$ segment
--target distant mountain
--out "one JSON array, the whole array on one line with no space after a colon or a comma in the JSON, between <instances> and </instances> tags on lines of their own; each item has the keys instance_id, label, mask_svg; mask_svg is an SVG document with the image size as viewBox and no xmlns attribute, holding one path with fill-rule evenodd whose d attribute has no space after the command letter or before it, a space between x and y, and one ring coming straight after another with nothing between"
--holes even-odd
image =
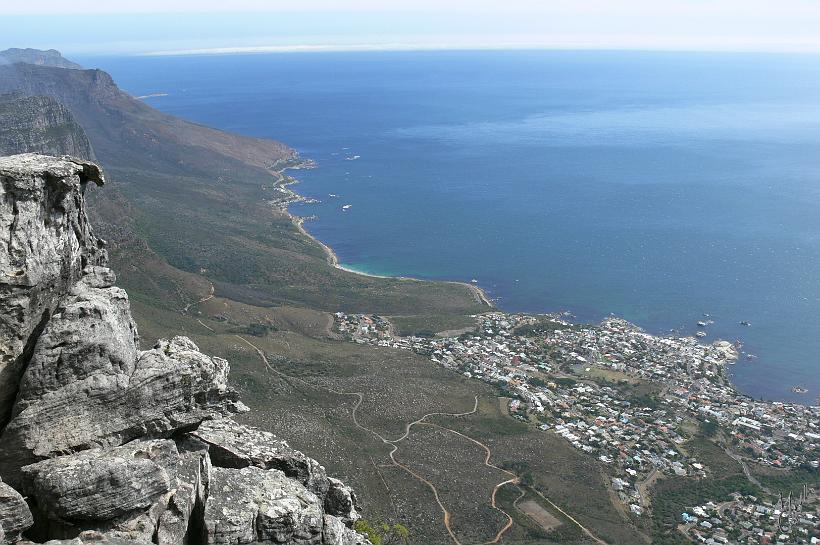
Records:
<instances>
[{"instance_id":1,"label":"distant mountain","mask_svg":"<svg viewBox=\"0 0 820 545\"><path fill-rule=\"evenodd\" d=\"M0 51L0 64L9 63L23 63L71 69L83 69L81 65L70 61L64 58L59 51L53 49L47 50L41 50L29 48L24 49L16 48L11 48L4 51Z\"/></svg>"},{"instance_id":2,"label":"distant mountain","mask_svg":"<svg viewBox=\"0 0 820 545\"><path fill-rule=\"evenodd\" d=\"M38 153L48 155L69 155L83 159L94 160L95 156L85 131L75 120L71 112L54 98L47 96L28 96L18 93L0 95L0 155L10 155L22 153Z\"/></svg>"},{"instance_id":3,"label":"distant mountain","mask_svg":"<svg viewBox=\"0 0 820 545\"><path fill-rule=\"evenodd\" d=\"M278 142L240 136L188 122L160 112L119 89L108 74L100 70L83 70L58 68L54 66L20 63L0 66L0 92L19 92L29 96L47 95L55 98L69 109L88 134L101 161L107 166L127 166L133 168L169 169L174 172L195 170L212 174L215 169L225 169L225 161L240 172L250 168L265 170L278 162L293 159L296 152Z\"/></svg>"},{"instance_id":4,"label":"distant mountain","mask_svg":"<svg viewBox=\"0 0 820 545\"><path fill-rule=\"evenodd\" d=\"M147 319L156 315L150 308L177 311L214 290L215 295L258 306L292 305L324 310L405 314L430 313L467 314L487 309L468 286L451 283L427 283L408 280L367 277L335 268L323 246L306 236L283 206L295 198L283 185L291 181L282 171L301 162L296 152L280 142L243 136L210 128L162 113L118 88L109 74L100 70L71 69L19 62L0 66L0 94L14 92L27 97L49 96L70 111L75 121L85 130L97 159L105 168L112 183L106 192L90 192L90 212L99 234L109 242L113 263L121 273L121 280L137 302L137 315Z\"/></svg>"}]
</instances>

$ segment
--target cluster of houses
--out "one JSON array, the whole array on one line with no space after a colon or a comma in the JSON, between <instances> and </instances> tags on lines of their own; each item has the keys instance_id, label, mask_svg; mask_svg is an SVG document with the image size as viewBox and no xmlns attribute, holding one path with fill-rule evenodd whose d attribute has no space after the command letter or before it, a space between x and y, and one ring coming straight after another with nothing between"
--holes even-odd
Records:
<instances>
[{"instance_id":1,"label":"cluster of houses","mask_svg":"<svg viewBox=\"0 0 820 545\"><path fill-rule=\"evenodd\" d=\"M666 400L701 418L715 421L731 432L744 454L761 464L777 467L818 466L818 450L820 446L820 407L777 402L757 401L738 393L727 380L726 365L734 364L737 354L733 346L723 340L711 345L702 345L692 338L653 337L621 319L609 319L598 327L555 330L545 337L545 343L558 347L570 358L580 358L583 362L659 382L667 387Z\"/></svg>"},{"instance_id":2,"label":"cluster of houses","mask_svg":"<svg viewBox=\"0 0 820 545\"><path fill-rule=\"evenodd\" d=\"M684 453L683 422L713 422L730 434L738 452L761 463L780 467L817 466L820 441L820 407L757 401L737 393L727 379L726 365L733 364L739 355L735 346L726 342L703 345L695 339L652 336L621 319L608 319L597 326L579 326L563 320L560 316L490 313L476 316L476 330L456 337L432 338L394 336L389 321L379 316L336 314L336 330L353 342L410 350L425 355L440 365L499 386L512 395L509 408L514 417L534 423L563 437L574 447L596 457L611 468L612 487L633 514L640 516L648 503L644 490L657 474L706 477L710 469ZM663 387L655 398L626 398L615 383L619 376L658 384ZM585 373L594 370L605 372L595 380L585 380Z\"/></svg>"},{"instance_id":3,"label":"cluster of houses","mask_svg":"<svg viewBox=\"0 0 820 545\"><path fill-rule=\"evenodd\" d=\"M781 496L774 502L765 501L754 496L744 496L738 493L733 494L731 500L716 504L712 502L688 508L681 516L682 523L678 529L690 537L693 541L713 545L723 544L770 545L820 544L820 517L817 510L817 498L806 486L798 499L793 499L791 495L785 497Z\"/></svg>"},{"instance_id":4,"label":"cluster of houses","mask_svg":"<svg viewBox=\"0 0 820 545\"><path fill-rule=\"evenodd\" d=\"M678 433L682 418L663 406L651 407L621 399L613 388L582 383L565 388L554 382L548 382L546 390L535 393L546 408L546 418L542 417L541 429L550 429L567 440L576 448L596 457L610 468L613 489L634 514L640 516L649 500L642 496L641 483L648 483L656 473L681 476L706 476L707 469L695 459L688 457L679 447L687 440Z\"/></svg>"},{"instance_id":5,"label":"cluster of houses","mask_svg":"<svg viewBox=\"0 0 820 545\"><path fill-rule=\"evenodd\" d=\"M361 344L373 344L374 342L383 341L388 344L392 337L392 328L390 323L387 319L374 315L350 315L338 312L334 314L335 324L335 329L346 338L351 341Z\"/></svg>"}]
</instances>

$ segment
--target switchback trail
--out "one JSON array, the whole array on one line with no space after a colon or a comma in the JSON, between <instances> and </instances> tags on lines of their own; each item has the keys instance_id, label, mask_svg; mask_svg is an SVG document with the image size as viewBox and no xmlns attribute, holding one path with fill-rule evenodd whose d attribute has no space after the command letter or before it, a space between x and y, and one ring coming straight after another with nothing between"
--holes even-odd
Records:
<instances>
[{"instance_id":1,"label":"switchback trail","mask_svg":"<svg viewBox=\"0 0 820 545\"><path fill-rule=\"evenodd\" d=\"M758 487L768 494L773 495L773 493L771 489L763 485L751 472L744 459L738 454L733 452L727 447L725 451L727 455L737 462L741 467L744 474L749 482Z\"/></svg>"},{"instance_id":2,"label":"switchback trail","mask_svg":"<svg viewBox=\"0 0 820 545\"><path fill-rule=\"evenodd\" d=\"M508 484L518 484L520 481L516 474L490 463L492 452L488 446L471 437L452 429L434 424L425 423L425 425L435 427L444 430L461 437L481 447L485 452L485 456L484 465L490 468L495 469L512 477L502 482L497 484L494 488L491 495L491 507L506 516L508 520L506 524L497 534L493 540L482 543L481 545L490 545L498 543L501 539L504 533L512 527L514 521L510 514L498 507L496 499L497 493L500 488ZM524 495L523 491L519 499Z\"/></svg>"},{"instance_id":3,"label":"switchback trail","mask_svg":"<svg viewBox=\"0 0 820 545\"><path fill-rule=\"evenodd\" d=\"M476 545L493 545L499 543L503 536L513 526L513 519L509 514L497 506L496 496L499 489L508 484L517 484L520 479L514 474L489 463L493 452L486 445L460 432L441 426L423 422L428 418L435 416L462 417L477 413L478 407L478 395L474 399L474 405L471 410L459 413L431 412L405 425L404 433L396 439L388 439L376 431L366 427L359 422L357 412L364 400L364 395L360 392L343 392L324 385L314 384L305 380L282 373L271 364L262 350L245 338L239 335L234 336L252 348L263 362L268 370L286 379L296 381L312 388L321 388L338 395L355 397L356 399L351 415L354 425L360 429L372 435L391 448L389 457L393 465L400 468L430 488L436 502L443 514L443 523L450 537L455 545L465 545L455 534L450 524L451 515L441 499L437 488L432 482L397 460L395 455L398 450L398 443L408 438L413 426L424 423L450 432L470 441L484 449L486 454L484 464L488 467L504 472L512 477L494 486L491 498L491 507L505 515L508 520L504 527L499 530L494 539ZM603 543L581 526L587 533L599 542ZM561 511L566 516L580 526L576 521Z\"/></svg>"}]
</instances>

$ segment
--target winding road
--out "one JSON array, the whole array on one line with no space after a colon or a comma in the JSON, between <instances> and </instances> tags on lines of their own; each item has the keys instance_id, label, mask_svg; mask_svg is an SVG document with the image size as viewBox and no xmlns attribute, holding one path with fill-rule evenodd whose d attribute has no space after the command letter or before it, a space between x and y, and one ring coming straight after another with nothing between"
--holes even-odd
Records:
<instances>
[{"instance_id":1,"label":"winding road","mask_svg":"<svg viewBox=\"0 0 820 545\"><path fill-rule=\"evenodd\" d=\"M436 502L442 513L444 527L455 545L465 545L455 534L451 526L451 514L442 501L437 488L433 483L396 459L396 453L399 448L398 443L408 438L413 427L420 424L435 427L456 435L477 445L485 451L484 466L503 472L511 477L495 485L491 495L490 506L508 518L507 522L497 533L493 539L475 545L494 545L500 542L504 535L514 524L512 516L497 505L497 493L504 485L520 483L518 476L491 463L492 451L487 445L461 432L436 424L424 422L432 416L461 417L468 416L476 413L478 409L478 395L474 396L474 407L470 411L456 413L440 412L431 412L405 425L404 433L396 439L388 439L376 431L365 426L358 420L357 412L364 400L364 394L360 392L348 392L340 391L324 385L316 384L285 374L274 367L269 361L265 353L249 340L239 335L234 336L253 349L268 369L281 377L301 383L312 388L320 388L338 395L355 397L356 401L351 412L351 417L355 426L372 435L391 448L388 455L393 465L400 468L430 489ZM547 503L577 526L591 539L600 545L608 545L598 538L578 521L547 498L541 492L532 489Z\"/></svg>"}]
</instances>

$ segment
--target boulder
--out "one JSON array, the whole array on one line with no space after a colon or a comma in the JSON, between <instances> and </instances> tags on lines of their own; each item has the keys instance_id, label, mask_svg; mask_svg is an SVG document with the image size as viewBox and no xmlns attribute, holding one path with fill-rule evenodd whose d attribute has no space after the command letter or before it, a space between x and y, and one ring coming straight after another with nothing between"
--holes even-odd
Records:
<instances>
[{"instance_id":1,"label":"boulder","mask_svg":"<svg viewBox=\"0 0 820 545\"><path fill-rule=\"evenodd\" d=\"M350 527L359 517L357 510L357 500L355 494L352 489L339 480L331 477L328 477L328 489L324 499L324 508L327 513L343 520Z\"/></svg>"},{"instance_id":2,"label":"boulder","mask_svg":"<svg viewBox=\"0 0 820 545\"><path fill-rule=\"evenodd\" d=\"M32 499L40 513L51 520L75 525L79 528L88 523L115 520L147 510L171 490L172 482L168 468L175 465L179 455L175 444L168 440L156 440L145 442L139 442L112 449L93 449L76 454L58 457L23 467L24 490Z\"/></svg>"},{"instance_id":3,"label":"boulder","mask_svg":"<svg viewBox=\"0 0 820 545\"><path fill-rule=\"evenodd\" d=\"M136 327L131 316L127 294L121 289L113 286L114 276L109 269L94 266L76 285L45 326L34 347L31 359L22 379L12 418L2 436L5 447L0 453L0 474L12 482L21 466L65 453L76 452L91 448L117 446L138 438L166 437L181 430L193 429L206 419L230 413L238 396L227 384L229 365L225 360L202 355L194 343L183 337L160 341L152 350L139 353Z\"/></svg>"},{"instance_id":4,"label":"boulder","mask_svg":"<svg viewBox=\"0 0 820 545\"><path fill-rule=\"evenodd\" d=\"M191 437L183 439L177 443L180 456L175 471L175 489L157 522L155 541L156 545L179 545L194 541L198 541L204 536L201 521L210 483L211 465L206 445Z\"/></svg>"},{"instance_id":5,"label":"boulder","mask_svg":"<svg viewBox=\"0 0 820 545\"><path fill-rule=\"evenodd\" d=\"M369 545L369 541L363 536L350 528L339 518L329 515L325 515L324 520L323 538L322 545Z\"/></svg>"},{"instance_id":6,"label":"boulder","mask_svg":"<svg viewBox=\"0 0 820 545\"><path fill-rule=\"evenodd\" d=\"M8 543L14 543L18 541L21 533L33 525L33 518L28 506L22 496L15 490L5 483L0 480L0 543L4 545Z\"/></svg>"},{"instance_id":7,"label":"boulder","mask_svg":"<svg viewBox=\"0 0 820 545\"><path fill-rule=\"evenodd\" d=\"M271 433L241 425L229 419L218 419L203 423L192 435L208 445L212 463L217 467L232 468L257 467L263 469L278 469L289 477L296 479L320 498L324 498L330 485L323 467L314 460L294 449Z\"/></svg>"},{"instance_id":8,"label":"boulder","mask_svg":"<svg viewBox=\"0 0 820 545\"><path fill-rule=\"evenodd\" d=\"M209 497L206 503L204 518L207 544L212 545L238 545L255 543L287 543L293 545L321 545L324 523L321 501L300 483L287 477L283 472L276 470L264 470L257 467L247 467L239 469L213 467Z\"/></svg>"},{"instance_id":9,"label":"boulder","mask_svg":"<svg viewBox=\"0 0 820 545\"><path fill-rule=\"evenodd\" d=\"M200 517L204 508L210 476L210 465L205 444L190 438L182 438L178 444L170 440L135 441L127 445L110 449L94 449L36 463L23 468L24 489L29 494L38 516L38 529L49 537L70 538L77 535L84 542L123 539L131 543L156 543L160 545L181 545L186 543L192 528L200 524L192 524L192 518L198 508Z\"/></svg>"}]
</instances>

